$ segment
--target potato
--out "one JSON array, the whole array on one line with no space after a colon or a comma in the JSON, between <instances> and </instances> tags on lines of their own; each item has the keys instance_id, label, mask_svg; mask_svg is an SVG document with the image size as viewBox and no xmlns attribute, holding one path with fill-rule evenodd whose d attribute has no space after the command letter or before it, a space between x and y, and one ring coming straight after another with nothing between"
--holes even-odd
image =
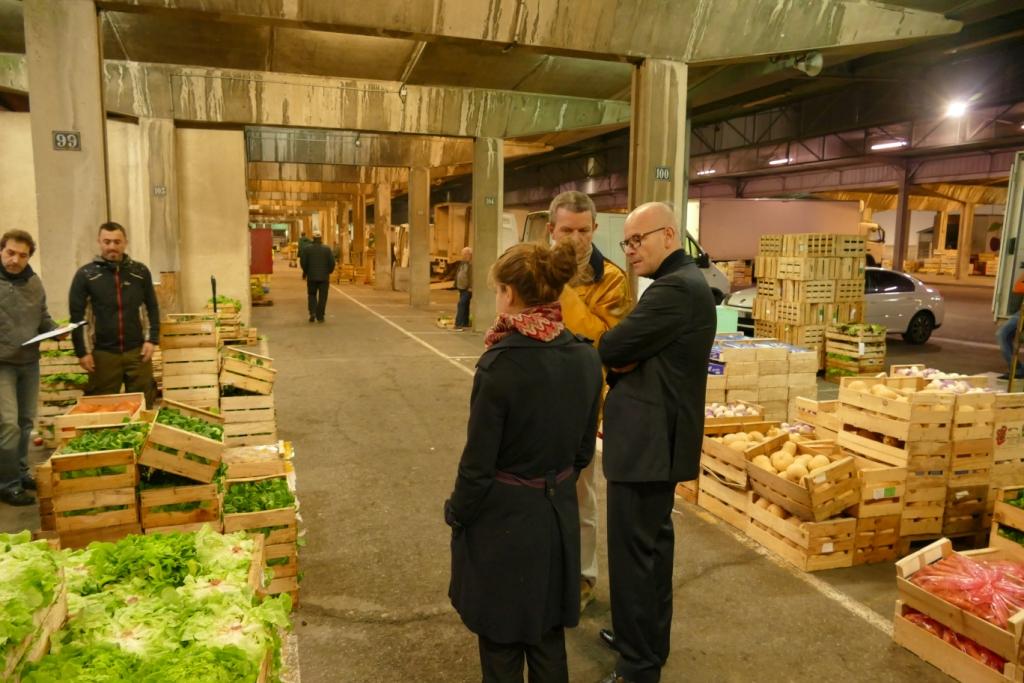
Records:
<instances>
[{"instance_id":1,"label":"potato","mask_svg":"<svg viewBox=\"0 0 1024 683\"><path fill-rule=\"evenodd\" d=\"M773 427L768 430L766 437L770 438L775 437L782 433L778 427Z\"/></svg>"},{"instance_id":2,"label":"potato","mask_svg":"<svg viewBox=\"0 0 1024 683\"><path fill-rule=\"evenodd\" d=\"M784 476L791 481L795 482L799 482L801 478L807 476L808 472L807 468L803 465L795 462L793 464L789 465L785 471Z\"/></svg>"},{"instance_id":3,"label":"potato","mask_svg":"<svg viewBox=\"0 0 1024 683\"><path fill-rule=\"evenodd\" d=\"M771 503L767 498L760 497L755 502L755 506L761 509L767 509Z\"/></svg>"},{"instance_id":4,"label":"potato","mask_svg":"<svg viewBox=\"0 0 1024 683\"><path fill-rule=\"evenodd\" d=\"M898 399L901 395L883 384L876 384L871 387L871 393L877 397L889 399Z\"/></svg>"},{"instance_id":5,"label":"potato","mask_svg":"<svg viewBox=\"0 0 1024 683\"><path fill-rule=\"evenodd\" d=\"M770 456L771 463L777 472L784 472L794 461L793 454L781 450L774 453Z\"/></svg>"},{"instance_id":6,"label":"potato","mask_svg":"<svg viewBox=\"0 0 1024 683\"><path fill-rule=\"evenodd\" d=\"M786 452L795 457L797 453L798 448L796 443L792 440L782 445L784 446L780 449Z\"/></svg>"},{"instance_id":7,"label":"potato","mask_svg":"<svg viewBox=\"0 0 1024 683\"><path fill-rule=\"evenodd\" d=\"M804 440L803 434L795 433L791 433L789 436L790 442L795 444L799 443Z\"/></svg>"},{"instance_id":8,"label":"potato","mask_svg":"<svg viewBox=\"0 0 1024 683\"><path fill-rule=\"evenodd\" d=\"M810 473L812 473L816 470L831 464L831 460L825 455L815 455L811 460L809 465L807 466Z\"/></svg>"},{"instance_id":9,"label":"potato","mask_svg":"<svg viewBox=\"0 0 1024 683\"><path fill-rule=\"evenodd\" d=\"M724 435L723 439L724 443L728 444L734 441L739 440L746 440L747 438L745 434L741 433L732 433Z\"/></svg>"},{"instance_id":10,"label":"potato","mask_svg":"<svg viewBox=\"0 0 1024 683\"><path fill-rule=\"evenodd\" d=\"M737 440L731 442L727 444L727 447L737 452L742 453L746 451L750 447L750 443L745 440Z\"/></svg>"},{"instance_id":11,"label":"potato","mask_svg":"<svg viewBox=\"0 0 1024 683\"><path fill-rule=\"evenodd\" d=\"M856 380L849 383L846 388L855 391L859 391L864 392L868 390L865 382L861 380Z\"/></svg>"},{"instance_id":12,"label":"potato","mask_svg":"<svg viewBox=\"0 0 1024 683\"><path fill-rule=\"evenodd\" d=\"M773 466L769 457L764 455L758 455L751 461L753 465L774 473L775 471Z\"/></svg>"},{"instance_id":13,"label":"potato","mask_svg":"<svg viewBox=\"0 0 1024 683\"><path fill-rule=\"evenodd\" d=\"M769 513L781 519L785 519L788 514L785 510L776 504L771 503L766 509Z\"/></svg>"},{"instance_id":14,"label":"potato","mask_svg":"<svg viewBox=\"0 0 1024 683\"><path fill-rule=\"evenodd\" d=\"M796 455L794 459L794 464L798 464L803 466L809 469L809 464L812 460L814 456L807 454L802 454L800 455Z\"/></svg>"},{"instance_id":15,"label":"potato","mask_svg":"<svg viewBox=\"0 0 1024 683\"><path fill-rule=\"evenodd\" d=\"M755 441L760 442L765 440L765 436L759 431L753 431L748 433L748 436L751 441Z\"/></svg>"}]
</instances>

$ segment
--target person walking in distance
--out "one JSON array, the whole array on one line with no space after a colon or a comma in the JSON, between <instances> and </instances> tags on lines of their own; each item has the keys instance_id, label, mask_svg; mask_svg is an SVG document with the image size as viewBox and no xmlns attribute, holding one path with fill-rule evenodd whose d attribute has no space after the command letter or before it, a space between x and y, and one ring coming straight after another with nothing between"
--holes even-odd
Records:
<instances>
[{"instance_id":1,"label":"person walking in distance","mask_svg":"<svg viewBox=\"0 0 1024 683\"><path fill-rule=\"evenodd\" d=\"M331 249L322 243L322 237L320 233L314 233L313 241L303 250L300 261L303 275L307 283L309 322L325 323L325 312L329 287L329 278L335 267L335 259Z\"/></svg>"},{"instance_id":2,"label":"person walking in distance","mask_svg":"<svg viewBox=\"0 0 1024 683\"><path fill-rule=\"evenodd\" d=\"M471 247L464 247L461 253L461 258L455 274L455 286L459 293L459 297L454 325L456 329L470 328L470 304L472 297L472 251Z\"/></svg>"},{"instance_id":3,"label":"person walking in distance","mask_svg":"<svg viewBox=\"0 0 1024 683\"><path fill-rule=\"evenodd\" d=\"M596 346L607 331L616 325L629 310L630 300L626 275L621 269L603 255L593 243L594 234L598 228L594 203L586 194L574 190L557 195L550 204L547 230L553 242L567 241L573 245L577 260L577 271L560 295L564 323L570 332L588 339ZM577 483L581 536L580 607L583 611L593 599L598 576L597 544L598 530L597 490L595 483L596 466L593 462L581 472Z\"/></svg>"},{"instance_id":4,"label":"person walking in distance","mask_svg":"<svg viewBox=\"0 0 1024 683\"><path fill-rule=\"evenodd\" d=\"M657 202L641 205L626 218L621 246L636 275L654 279L631 313L604 335L598 348L611 386L605 406L603 466L607 484L608 551L613 631L602 631L602 638L620 654L615 669L603 683L657 683L669 655L672 614L672 579L674 556L673 502L676 483L697 478L703 430L707 365L716 330L716 312L713 294L692 258L682 248L680 226L670 206Z\"/></svg>"},{"instance_id":5,"label":"person walking in distance","mask_svg":"<svg viewBox=\"0 0 1024 683\"><path fill-rule=\"evenodd\" d=\"M39 386L39 344L23 346L25 342L39 334L58 327L48 312L43 284L28 263L36 248L34 238L23 230L9 230L0 239L0 500L14 506L33 505L36 501L25 489L36 489L36 484L28 469L28 448L37 409Z\"/></svg>"},{"instance_id":6,"label":"person walking in distance","mask_svg":"<svg viewBox=\"0 0 1024 683\"><path fill-rule=\"evenodd\" d=\"M87 307L91 307L95 340L91 352L86 347L84 328L79 327L71 334L80 366L90 374L85 394L89 395L121 393L123 384L125 392L144 392L149 408L154 405L156 389L153 377L152 356L159 340L159 307L150 271L143 263L131 259L126 253L128 242L126 229L118 223L108 222L100 226L98 234L99 255L91 262L78 269L72 281L69 297L69 311L71 320L76 322L85 319ZM144 327L142 316L145 307L148 328Z\"/></svg>"}]
</instances>

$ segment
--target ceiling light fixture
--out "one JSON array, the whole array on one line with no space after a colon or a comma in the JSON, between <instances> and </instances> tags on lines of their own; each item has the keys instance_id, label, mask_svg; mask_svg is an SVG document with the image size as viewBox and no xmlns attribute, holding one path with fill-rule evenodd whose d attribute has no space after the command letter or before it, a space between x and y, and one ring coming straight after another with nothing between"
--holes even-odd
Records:
<instances>
[{"instance_id":1,"label":"ceiling light fixture","mask_svg":"<svg viewBox=\"0 0 1024 683\"><path fill-rule=\"evenodd\" d=\"M772 166L777 166L787 164L792 160L788 158L783 158L771 160L767 163Z\"/></svg>"},{"instance_id":2,"label":"ceiling light fixture","mask_svg":"<svg viewBox=\"0 0 1024 683\"><path fill-rule=\"evenodd\" d=\"M882 143L878 143L871 146L871 150L884 150L900 148L906 146L908 143L904 140L896 140Z\"/></svg>"},{"instance_id":3,"label":"ceiling light fixture","mask_svg":"<svg viewBox=\"0 0 1024 683\"><path fill-rule=\"evenodd\" d=\"M960 100L949 103L945 112L947 117L956 118L964 117L968 109L968 102Z\"/></svg>"},{"instance_id":4,"label":"ceiling light fixture","mask_svg":"<svg viewBox=\"0 0 1024 683\"><path fill-rule=\"evenodd\" d=\"M701 176L711 175L717 173L716 169L705 169L697 171L696 175Z\"/></svg>"}]
</instances>

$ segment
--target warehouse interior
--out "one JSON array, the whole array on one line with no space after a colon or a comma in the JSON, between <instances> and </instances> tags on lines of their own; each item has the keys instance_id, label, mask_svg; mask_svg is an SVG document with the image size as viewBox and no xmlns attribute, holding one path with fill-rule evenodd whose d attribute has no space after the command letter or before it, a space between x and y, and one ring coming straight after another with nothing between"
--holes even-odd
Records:
<instances>
[{"instance_id":1,"label":"warehouse interior","mask_svg":"<svg viewBox=\"0 0 1024 683\"><path fill-rule=\"evenodd\" d=\"M999 400L1015 389L996 377L1007 370L996 341L997 315L1016 312L1007 298L1020 258L1006 240L1019 231L1021 159L1024 142L1024 2L993 0L686 1L654 4L633 0L493 0L487 3L329 3L216 0L0 0L0 204L7 228L25 229L39 244L31 265L45 284L53 318L68 317L68 289L76 270L96 255L96 226L111 219L128 227L129 253L153 272L163 315L210 313L211 287L237 300L234 320L249 321L249 350L273 362L275 439L291 444L301 550L282 681L478 681L478 644L449 603L450 537L442 512L463 450L474 370L496 310L490 289L477 287L469 332L451 330L457 297L449 277L463 246L473 246L473 280L482 284L506 245L536 238L552 197L570 189L591 195L599 214L601 250L618 249L623 215L644 202L664 201L733 286L765 297L758 260L788 255L764 250L768 204L798 212L836 206L851 231L809 221L793 233L857 232L869 260L943 293L946 316L922 344L882 331L885 365L919 366L975 377ZM970 666L931 659L894 641L894 601L899 597L894 560L806 572L696 500L677 503L672 648L662 681L973 680ZM599 681L615 666L616 656L597 635L612 622L604 541L595 600L566 637L571 682ZM308 325L297 243L317 233L336 256L325 325ZM0 505L0 532L42 529L39 509ZM822 335L814 400L843 402L839 380L829 383ZM760 319L756 302L751 315L782 340L804 321ZM907 554L952 533L907 540ZM45 463L54 449L42 444L31 451L32 464ZM763 248L731 252L741 232ZM1010 680L1017 658L990 680Z\"/></svg>"}]
</instances>

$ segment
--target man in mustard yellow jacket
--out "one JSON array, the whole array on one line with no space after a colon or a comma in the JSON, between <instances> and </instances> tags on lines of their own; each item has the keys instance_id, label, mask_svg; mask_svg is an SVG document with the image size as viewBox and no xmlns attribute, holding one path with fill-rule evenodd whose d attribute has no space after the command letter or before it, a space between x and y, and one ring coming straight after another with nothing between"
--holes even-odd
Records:
<instances>
[{"instance_id":1,"label":"man in mustard yellow jacket","mask_svg":"<svg viewBox=\"0 0 1024 683\"><path fill-rule=\"evenodd\" d=\"M575 245L578 262L577 276L564 288L560 301L565 325L573 333L590 339L597 347L603 334L617 324L629 311L631 304L627 277L620 268L602 255L592 242L594 233L598 228L594 203L585 193L570 191L557 195L550 205L548 231L552 241L569 240ZM581 542L581 612L593 599L593 592L597 579L597 502L595 482L595 467L593 462L580 473L577 485L580 514Z\"/></svg>"}]
</instances>

